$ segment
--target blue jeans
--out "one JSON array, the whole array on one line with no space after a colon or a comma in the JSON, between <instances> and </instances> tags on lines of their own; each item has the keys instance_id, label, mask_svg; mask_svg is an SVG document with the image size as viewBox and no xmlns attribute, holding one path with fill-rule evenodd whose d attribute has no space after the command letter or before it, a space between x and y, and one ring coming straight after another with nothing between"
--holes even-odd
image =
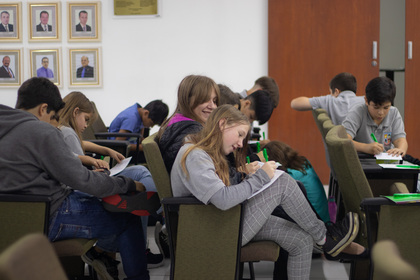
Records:
<instances>
[{"instance_id":1,"label":"blue jeans","mask_svg":"<svg viewBox=\"0 0 420 280\"><path fill-rule=\"evenodd\" d=\"M50 227L48 237L51 241L55 241L74 238L79 238L98 239L97 247L108 252L115 252L117 248L120 253L125 274L127 275L127 279L150 280L147 268L147 261L145 253L145 243L142 231L141 223L139 217L128 213L117 213L109 212L103 208L102 204L96 197L77 191L71 193L63 202L57 211L50 217ZM115 244L116 248L108 248L106 244Z\"/></svg>"}]
</instances>

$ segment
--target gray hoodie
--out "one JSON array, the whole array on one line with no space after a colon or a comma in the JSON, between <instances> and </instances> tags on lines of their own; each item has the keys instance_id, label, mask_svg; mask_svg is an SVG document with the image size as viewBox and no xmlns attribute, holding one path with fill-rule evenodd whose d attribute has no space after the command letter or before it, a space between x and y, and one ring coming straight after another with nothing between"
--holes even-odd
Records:
<instances>
[{"instance_id":1,"label":"gray hoodie","mask_svg":"<svg viewBox=\"0 0 420 280\"><path fill-rule=\"evenodd\" d=\"M65 143L61 132L51 125L40 120L30 113L0 105L0 193L48 195L52 197L51 214L55 211L66 197L75 189L101 198L118 193L125 193L129 191L135 191L135 184L133 180L122 176L110 177L106 173L90 171L82 165L80 160L74 156Z\"/></svg>"}]
</instances>

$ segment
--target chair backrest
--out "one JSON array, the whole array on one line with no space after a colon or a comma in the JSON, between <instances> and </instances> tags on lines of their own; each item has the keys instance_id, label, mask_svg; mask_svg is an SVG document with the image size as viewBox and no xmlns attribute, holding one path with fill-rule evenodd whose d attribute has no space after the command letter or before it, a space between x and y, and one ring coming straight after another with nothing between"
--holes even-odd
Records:
<instances>
[{"instance_id":1,"label":"chair backrest","mask_svg":"<svg viewBox=\"0 0 420 280\"><path fill-rule=\"evenodd\" d=\"M159 147L155 139L157 133L156 133L149 136L145 139L142 142L143 149L148 167L158 191L159 196L161 200L164 198L173 197L173 195L171 187L170 178L165 166Z\"/></svg>"},{"instance_id":2,"label":"chair backrest","mask_svg":"<svg viewBox=\"0 0 420 280\"><path fill-rule=\"evenodd\" d=\"M95 134L95 133L108 132L108 129L102 119L96 106L94 102L92 102L93 106L94 106L97 113L97 118L94 123L90 124L84 131L82 135L82 138L85 140L91 140L96 139Z\"/></svg>"},{"instance_id":3,"label":"chair backrest","mask_svg":"<svg viewBox=\"0 0 420 280\"><path fill-rule=\"evenodd\" d=\"M1 234L0 243L0 252L8 246L22 237L30 233L47 233L50 202L50 198L46 196L26 195L0 194L0 230Z\"/></svg>"},{"instance_id":4,"label":"chair backrest","mask_svg":"<svg viewBox=\"0 0 420 280\"><path fill-rule=\"evenodd\" d=\"M323 114L319 114L317 118L317 124L320 129L320 132L324 141L325 141L326 134L323 126L325 122L330 121L332 124L330 117L325 113L321 113Z\"/></svg>"},{"instance_id":5,"label":"chair backrest","mask_svg":"<svg viewBox=\"0 0 420 280\"><path fill-rule=\"evenodd\" d=\"M338 182L339 189L342 195L344 204L346 211L354 212L359 214L359 218L364 216L360 209L360 205L363 198L371 198L373 195L359 160L355 149L352 140L348 139L346 129L341 125L337 125L330 129L326 136L326 142L332 167L335 174L335 178ZM364 227L363 230L359 230L359 235L357 242L367 245L367 240L362 236L366 231Z\"/></svg>"},{"instance_id":6,"label":"chair backrest","mask_svg":"<svg viewBox=\"0 0 420 280\"><path fill-rule=\"evenodd\" d=\"M347 211L358 212L360 211L360 204L362 199L373 197L373 195L360 162L352 141L347 137L347 133L345 129L342 125L337 125L330 129L326 137L326 142L330 155L331 163L336 173L340 189L343 196L345 206Z\"/></svg>"},{"instance_id":7,"label":"chair backrest","mask_svg":"<svg viewBox=\"0 0 420 280\"><path fill-rule=\"evenodd\" d=\"M47 279L64 280L68 279L51 244L42 233L28 235L22 238L3 251L0 256L0 279L5 280L25 280L29 279L34 280L43 280Z\"/></svg>"},{"instance_id":8,"label":"chair backrest","mask_svg":"<svg viewBox=\"0 0 420 280\"><path fill-rule=\"evenodd\" d=\"M418 270L412 265L407 261L401 257L400 252L397 246L393 241L387 240L383 240L377 242L374 246L372 252L372 257L374 268L374 280L420 280L420 274Z\"/></svg>"},{"instance_id":9,"label":"chair backrest","mask_svg":"<svg viewBox=\"0 0 420 280\"><path fill-rule=\"evenodd\" d=\"M322 124L320 124L318 120L318 116L321 114L327 114L327 111L324 109L319 108L319 109L312 110L312 114L315 122L318 128L322 135L321 129L322 131Z\"/></svg>"}]
</instances>

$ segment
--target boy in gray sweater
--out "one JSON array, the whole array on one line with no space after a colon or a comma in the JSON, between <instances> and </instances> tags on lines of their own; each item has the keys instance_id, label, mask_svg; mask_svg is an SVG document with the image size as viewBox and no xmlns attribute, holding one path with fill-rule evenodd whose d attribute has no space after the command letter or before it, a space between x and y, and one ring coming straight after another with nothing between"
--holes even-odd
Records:
<instances>
[{"instance_id":1,"label":"boy in gray sweater","mask_svg":"<svg viewBox=\"0 0 420 280\"><path fill-rule=\"evenodd\" d=\"M97 248L104 252L114 252L119 251L123 260L124 271L129 279L149 279L143 236L139 217L128 213L116 213L105 210L99 199L110 195L132 191L144 191L143 185L128 178L119 176L111 177L103 172L94 172L83 167L79 159L74 156L65 143L61 132L49 123L57 117L59 111L64 105L59 90L52 82L45 78L31 78L23 83L19 89L16 110L0 104L0 168L2 172L2 178L0 182L0 193L45 195L52 197L48 238L52 241L74 238L98 238ZM83 257L86 262L101 262L106 265L100 275L113 279L116 275L111 275L106 264L111 263L105 254L92 249Z\"/></svg>"}]
</instances>

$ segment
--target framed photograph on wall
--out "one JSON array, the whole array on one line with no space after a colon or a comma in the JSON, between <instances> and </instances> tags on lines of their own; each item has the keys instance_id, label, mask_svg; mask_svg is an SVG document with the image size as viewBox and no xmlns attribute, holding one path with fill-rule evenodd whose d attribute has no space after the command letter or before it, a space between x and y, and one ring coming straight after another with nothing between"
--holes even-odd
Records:
<instances>
[{"instance_id":1,"label":"framed photograph on wall","mask_svg":"<svg viewBox=\"0 0 420 280\"><path fill-rule=\"evenodd\" d=\"M8 50L4 49L0 49L0 60L2 64L0 68L0 86L12 87L21 85L22 75L21 76L22 70L22 63L21 50L19 49Z\"/></svg>"},{"instance_id":2,"label":"framed photograph on wall","mask_svg":"<svg viewBox=\"0 0 420 280\"><path fill-rule=\"evenodd\" d=\"M0 42L17 42L21 41L21 21L22 23L21 17L22 13L21 12L21 3L4 3L0 5Z\"/></svg>"},{"instance_id":3,"label":"framed photograph on wall","mask_svg":"<svg viewBox=\"0 0 420 280\"><path fill-rule=\"evenodd\" d=\"M49 79L53 82L58 86L62 85L61 84L61 77L60 54L59 49L39 50L30 50L31 77L44 77Z\"/></svg>"},{"instance_id":4,"label":"framed photograph on wall","mask_svg":"<svg viewBox=\"0 0 420 280\"><path fill-rule=\"evenodd\" d=\"M94 2L76 3L70 2L72 3L68 3L68 41L100 41L99 31L100 31L100 2Z\"/></svg>"},{"instance_id":5,"label":"framed photograph on wall","mask_svg":"<svg viewBox=\"0 0 420 280\"><path fill-rule=\"evenodd\" d=\"M59 20L60 12L60 3L28 3L29 19L29 41L38 41L42 40L49 41L60 41L60 18Z\"/></svg>"},{"instance_id":6,"label":"framed photograph on wall","mask_svg":"<svg viewBox=\"0 0 420 280\"><path fill-rule=\"evenodd\" d=\"M94 86L98 87L101 86L101 80L100 76L101 74L100 49L99 48L95 49L69 49L70 67L70 86Z\"/></svg>"}]
</instances>

